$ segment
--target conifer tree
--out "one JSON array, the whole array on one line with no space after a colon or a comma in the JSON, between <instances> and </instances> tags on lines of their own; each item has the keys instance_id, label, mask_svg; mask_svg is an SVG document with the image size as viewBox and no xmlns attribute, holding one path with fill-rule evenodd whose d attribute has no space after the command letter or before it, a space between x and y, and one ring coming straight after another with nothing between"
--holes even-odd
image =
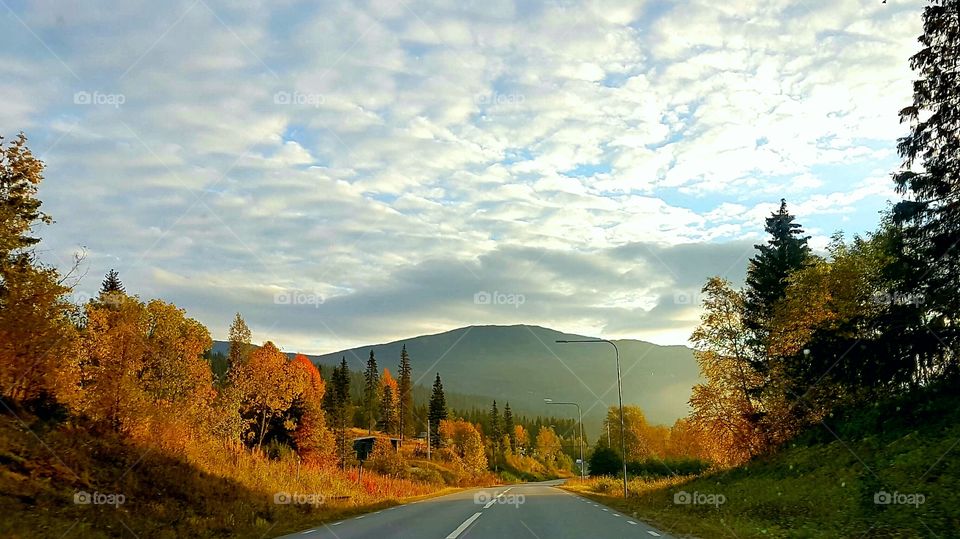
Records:
<instances>
[{"instance_id":1,"label":"conifer tree","mask_svg":"<svg viewBox=\"0 0 960 539\"><path fill-rule=\"evenodd\" d=\"M404 345L403 345L400 358L400 364L398 370L399 379L398 384L398 428L401 442L408 433L414 433L412 387L412 370L409 356Z\"/></svg>"},{"instance_id":2,"label":"conifer tree","mask_svg":"<svg viewBox=\"0 0 960 539\"><path fill-rule=\"evenodd\" d=\"M441 420L447 419L448 414L443 386L439 373L437 373L435 381L433 385L431 397L429 403L428 420L430 424L431 437L429 442L432 447L439 447L440 443L440 434L439 432Z\"/></svg>"},{"instance_id":3,"label":"conifer tree","mask_svg":"<svg viewBox=\"0 0 960 539\"><path fill-rule=\"evenodd\" d=\"M100 291L101 296L113 292L125 293L124 287L118 276L118 272L114 269L110 269L103 280Z\"/></svg>"},{"instance_id":4,"label":"conifer tree","mask_svg":"<svg viewBox=\"0 0 960 539\"><path fill-rule=\"evenodd\" d=\"M365 419L368 427L368 433L371 433L377 421L377 414L379 410L380 400L379 371L373 350L371 350L364 375L365 387L364 385L363 403Z\"/></svg>"},{"instance_id":5,"label":"conifer tree","mask_svg":"<svg viewBox=\"0 0 960 539\"><path fill-rule=\"evenodd\" d=\"M503 431L509 439L510 449L511 452L515 452L517 447L516 440L516 435L513 414L508 401L504 406L503 417Z\"/></svg>"}]
</instances>

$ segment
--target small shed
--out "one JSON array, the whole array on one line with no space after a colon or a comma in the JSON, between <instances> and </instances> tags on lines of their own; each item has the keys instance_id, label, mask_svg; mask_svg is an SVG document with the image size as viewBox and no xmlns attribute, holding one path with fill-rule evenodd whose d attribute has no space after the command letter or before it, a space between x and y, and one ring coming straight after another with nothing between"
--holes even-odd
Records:
<instances>
[{"instance_id":1,"label":"small shed","mask_svg":"<svg viewBox=\"0 0 960 539\"><path fill-rule=\"evenodd\" d=\"M389 440L394 450L398 450L400 446L400 438L389 437L391 438L372 436L357 437L353 439L353 446L357 459L363 461L367 459L372 451L375 443L377 439L385 440Z\"/></svg>"}]
</instances>

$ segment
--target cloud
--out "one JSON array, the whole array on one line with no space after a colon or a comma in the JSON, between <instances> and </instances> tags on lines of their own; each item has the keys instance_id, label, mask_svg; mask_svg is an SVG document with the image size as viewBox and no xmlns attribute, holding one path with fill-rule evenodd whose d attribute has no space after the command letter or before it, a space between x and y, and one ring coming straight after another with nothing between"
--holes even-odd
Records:
<instances>
[{"instance_id":1,"label":"cloud","mask_svg":"<svg viewBox=\"0 0 960 539\"><path fill-rule=\"evenodd\" d=\"M92 277L116 266L132 291L174 300L222 335L233 311L248 312L258 333L316 351L473 323L530 322L570 330L682 343L697 320L697 309L689 300L709 274L741 276L748 247L760 237L764 218L784 195L820 245L833 230L868 231L893 193L885 174L896 168L895 140L903 131L895 112L909 101L911 74L906 63L920 29L920 1L884 5L867 0L819 6L786 2L501 2L228 3L223 2L127 3L121 8L94 1L78 6L34 2L0 21L0 28L14 43L3 54L1 124L26 131L49 169L40 194L59 224L45 230L45 249L55 264L85 245ZM484 310L471 303L472 294L482 290L525 294L523 309ZM323 304L282 309L271 302L278 291L303 291L324 297ZM95 277L80 286L96 289Z\"/></svg>"}]
</instances>

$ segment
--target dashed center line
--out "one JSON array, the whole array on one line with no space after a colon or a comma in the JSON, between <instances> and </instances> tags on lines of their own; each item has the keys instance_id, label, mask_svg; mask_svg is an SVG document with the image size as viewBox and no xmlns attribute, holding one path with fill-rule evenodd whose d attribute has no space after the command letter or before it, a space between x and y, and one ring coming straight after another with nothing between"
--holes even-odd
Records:
<instances>
[{"instance_id":1,"label":"dashed center line","mask_svg":"<svg viewBox=\"0 0 960 539\"><path fill-rule=\"evenodd\" d=\"M646 532L652 536L659 537L661 535L656 532L649 530Z\"/></svg>"},{"instance_id":2,"label":"dashed center line","mask_svg":"<svg viewBox=\"0 0 960 539\"><path fill-rule=\"evenodd\" d=\"M452 532L445 539L455 539L478 518L483 513L477 512L470 517L462 523Z\"/></svg>"}]
</instances>

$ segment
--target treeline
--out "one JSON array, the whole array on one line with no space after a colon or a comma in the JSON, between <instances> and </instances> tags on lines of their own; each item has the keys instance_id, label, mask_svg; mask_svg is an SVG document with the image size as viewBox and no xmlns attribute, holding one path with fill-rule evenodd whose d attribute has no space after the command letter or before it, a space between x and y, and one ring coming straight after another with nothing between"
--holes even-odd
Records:
<instances>
[{"instance_id":1,"label":"treeline","mask_svg":"<svg viewBox=\"0 0 960 539\"><path fill-rule=\"evenodd\" d=\"M719 277L706 283L702 322L692 337L705 383L694 388L691 421L710 441L709 453L717 462L738 463L771 450L840 409L862 406L908 393L956 383L960 370L958 351L960 309L960 138L958 134L960 79L954 62L960 52L957 38L958 23L955 4L934 2L925 8L921 50L911 58L911 65L918 73L912 104L899 113L910 132L897 145L904 163L892 177L903 199L885 212L877 231L847 240L837 233L822 257L811 252L802 228L789 212L785 201L766 221L768 243L756 246L756 255L750 260L744 288L738 289Z\"/></svg>"}]
</instances>

